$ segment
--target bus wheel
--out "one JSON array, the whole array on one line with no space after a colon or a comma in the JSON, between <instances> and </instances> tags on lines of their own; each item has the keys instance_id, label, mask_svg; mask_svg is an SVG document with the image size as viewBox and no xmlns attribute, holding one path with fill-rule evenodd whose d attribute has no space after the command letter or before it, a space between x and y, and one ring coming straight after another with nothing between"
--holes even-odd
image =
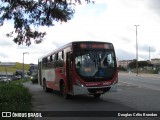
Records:
<instances>
[{"instance_id":1,"label":"bus wheel","mask_svg":"<svg viewBox=\"0 0 160 120\"><path fill-rule=\"evenodd\" d=\"M100 98L101 94L94 94L95 99L96 98Z\"/></svg>"},{"instance_id":2,"label":"bus wheel","mask_svg":"<svg viewBox=\"0 0 160 120\"><path fill-rule=\"evenodd\" d=\"M43 80L43 90L46 92L51 92L51 89L46 86L46 82L47 81Z\"/></svg>"},{"instance_id":3,"label":"bus wheel","mask_svg":"<svg viewBox=\"0 0 160 120\"><path fill-rule=\"evenodd\" d=\"M62 83L61 86L61 93L65 99L69 99L70 97L70 96L66 91L66 87L64 83Z\"/></svg>"}]
</instances>

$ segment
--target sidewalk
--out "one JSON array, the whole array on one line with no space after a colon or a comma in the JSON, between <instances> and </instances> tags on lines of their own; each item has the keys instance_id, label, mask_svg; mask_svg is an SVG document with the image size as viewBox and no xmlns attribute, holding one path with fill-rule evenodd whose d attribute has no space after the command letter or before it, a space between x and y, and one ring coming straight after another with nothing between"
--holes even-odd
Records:
<instances>
[{"instance_id":1,"label":"sidewalk","mask_svg":"<svg viewBox=\"0 0 160 120\"><path fill-rule=\"evenodd\" d=\"M138 76L149 77L155 78L159 78L160 80L160 74L151 74L139 73ZM119 72L119 74L124 75L130 75L137 76L137 74L136 73L132 73L131 71L131 73L125 72Z\"/></svg>"}]
</instances>

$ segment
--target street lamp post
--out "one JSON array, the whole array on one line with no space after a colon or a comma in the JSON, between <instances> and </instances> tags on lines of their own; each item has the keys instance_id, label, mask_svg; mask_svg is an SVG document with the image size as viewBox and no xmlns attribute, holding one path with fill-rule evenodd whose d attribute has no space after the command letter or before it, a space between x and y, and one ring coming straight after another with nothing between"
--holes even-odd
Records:
<instances>
[{"instance_id":1,"label":"street lamp post","mask_svg":"<svg viewBox=\"0 0 160 120\"><path fill-rule=\"evenodd\" d=\"M149 47L149 63L150 61L150 45Z\"/></svg>"},{"instance_id":2,"label":"street lamp post","mask_svg":"<svg viewBox=\"0 0 160 120\"><path fill-rule=\"evenodd\" d=\"M28 52L24 52L23 55L23 69L22 76L24 79L24 55L26 54L30 54Z\"/></svg>"},{"instance_id":3,"label":"street lamp post","mask_svg":"<svg viewBox=\"0 0 160 120\"><path fill-rule=\"evenodd\" d=\"M138 76L138 46L137 33L137 27L140 25L135 25L136 27L136 72Z\"/></svg>"}]
</instances>

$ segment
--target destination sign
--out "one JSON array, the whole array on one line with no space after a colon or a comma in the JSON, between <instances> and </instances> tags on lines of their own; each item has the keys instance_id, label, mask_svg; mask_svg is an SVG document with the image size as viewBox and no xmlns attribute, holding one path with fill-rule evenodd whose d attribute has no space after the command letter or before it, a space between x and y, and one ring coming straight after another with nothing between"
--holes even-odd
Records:
<instances>
[{"instance_id":1,"label":"destination sign","mask_svg":"<svg viewBox=\"0 0 160 120\"><path fill-rule=\"evenodd\" d=\"M81 43L80 46L80 48L85 49L113 49L113 48L112 44L108 44L104 43L105 44L101 43L102 44L94 43Z\"/></svg>"}]
</instances>

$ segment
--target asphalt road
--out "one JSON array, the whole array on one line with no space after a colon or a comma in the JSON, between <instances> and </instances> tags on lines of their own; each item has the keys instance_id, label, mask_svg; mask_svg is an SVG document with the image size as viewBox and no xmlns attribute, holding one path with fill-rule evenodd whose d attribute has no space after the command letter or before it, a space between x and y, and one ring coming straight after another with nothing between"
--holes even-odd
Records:
<instances>
[{"instance_id":1,"label":"asphalt road","mask_svg":"<svg viewBox=\"0 0 160 120\"><path fill-rule=\"evenodd\" d=\"M155 76L137 76L134 74L129 74L119 73L119 83L118 92L112 93L108 93L101 96L100 99L96 99L91 96L77 96L72 99L69 100L65 100L59 93L60 92L55 92L47 93L43 92L42 87L41 87L37 84L32 84L31 82L25 83L25 86L28 87L33 97L32 98L33 111L120 111L138 111L160 111L160 78ZM88 120L93 119L91 120L112 119L124 119L124 117L114 118L116 117L110 118L112 117L67 117L61 116L63 117L43 118L41 119L48 120L56 119L60 120L64 120L68 119L71 120L76 118L76 120L81 119ZM156 120L154 119L160 120L160 118L150 117L136 117L136 119L141 120L145 119L152 120ZM131 120L135 120L134 116L127 119ZM37 120L42 120L39 118L37 118Z\"/></svg>"},{"instance_id":2,"label":"asphalt road","mask_svg":"<svg viewBox=\"0 0 160 120\"><path fill-rule=\"evenodd\" d=\"M120 73L119 76L119 81L125 83L135 85L139 87L151 89L160 91L160 74L154 74L156 75L152 74L138 74L138 77L136 74L132 73Z\"/></svg>"}]
</instances>

